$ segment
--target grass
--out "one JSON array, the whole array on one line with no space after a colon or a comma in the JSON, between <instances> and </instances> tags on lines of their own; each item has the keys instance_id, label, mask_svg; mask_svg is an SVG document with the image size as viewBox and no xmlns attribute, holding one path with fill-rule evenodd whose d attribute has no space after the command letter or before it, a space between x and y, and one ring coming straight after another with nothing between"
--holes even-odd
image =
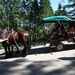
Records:
<instances>
[{"instance_id":1,"label":"grass","mask_svg":"<svg viewBox=\"0 0 75 75\"><path fill-rule=\"evenodd\" d=\"M1 43L0 44L0 49L3 49L3 47Z\"/></svg>"},{"instance_id":2,"label":"grass","mask_svg":"<svg viewBox=\"0 0 75 75\"><path fill-rule=\"evenodd\" d=\"M30 43L35 46L41 45L44 44L45 39L47 43L48 42L47 39L46 39L43 37L36 39L35 42Z\"/></svg>"}]
</instances>

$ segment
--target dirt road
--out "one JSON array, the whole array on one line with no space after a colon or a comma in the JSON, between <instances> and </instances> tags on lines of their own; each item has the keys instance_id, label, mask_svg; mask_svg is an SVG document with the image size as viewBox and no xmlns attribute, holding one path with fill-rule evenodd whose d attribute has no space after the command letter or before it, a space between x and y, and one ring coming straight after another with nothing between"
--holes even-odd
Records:
<instances>
[{"instance_id":1,"label":"dirt road","mask_svg":"<svg viewBox=\"0 0 75 75\"><path fill-rule=\"evenodd\" d=\"M15 50L11 58L7 59L2 58L4 57L4 50L0 50L0 75L75 75L75 45L70 45L72 46L67 45L65 50L57 52L53 49L55 48L50 49L48 45L46 46L41 45L41 46L36 47L32 47L31 52L30 50L30 54L25 57L22 57L21 50L19 54L16 54Z\"/></svg>"}]
</instances>

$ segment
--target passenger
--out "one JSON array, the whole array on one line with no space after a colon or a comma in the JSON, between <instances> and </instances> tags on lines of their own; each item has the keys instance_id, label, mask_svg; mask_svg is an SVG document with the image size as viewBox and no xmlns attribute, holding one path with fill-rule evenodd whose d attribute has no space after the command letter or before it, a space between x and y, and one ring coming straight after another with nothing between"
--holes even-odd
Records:
<instances>
[{"instance_id":1,"label":"passenger","mask_svg":"<svg viewBox=\"0 0 75 75\"><path fill-rule=\"evenodd\" d=\"M58 35L62 35L65 34L65 28L63 26L60 22L56 22L55 25L55 29L52 30L51 40L52 39L58 39Z\"/></svg>"},{"instance_id":2,"label":"passenger","mask_svg":"<svg viewBox=\"0 0 75 75\"><path fill-rule=\"evenodd\" d=\"M58 22L56 22L55 25L54 29L52 30L50 38L53 40L54 40L58 39L57 34L60 26Z\"/></svg>"},{"instance_id":3,"label":"passenger","mask_svg":"<svg viewBox=\"0 0 75 75\"><path fill-rule=\"evenodd\" d=\"M73 27L71 27L68 32L68 38L71 38L75 37L75 28Z\"/></svg>"},{"instance_id":4,"label":"passenger","mask_svg":"<svg viewBox=\"0 0 75 75\"><path fill-rule=\"evenodd\" d=\"M71 27L68 32L68 34L75 34L75 30L74 27Z\"/></svg>"}]
</instances>

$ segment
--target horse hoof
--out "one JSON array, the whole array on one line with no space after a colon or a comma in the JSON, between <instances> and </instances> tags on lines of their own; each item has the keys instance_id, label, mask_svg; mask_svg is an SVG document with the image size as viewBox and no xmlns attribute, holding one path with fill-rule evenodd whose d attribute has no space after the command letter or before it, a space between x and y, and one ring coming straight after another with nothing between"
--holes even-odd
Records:
<instances>
[{"instance_id":1,"label":"horse hoof","mask_svg":"<svg viewBox=\"0 0 75 75\"><path fill-rule=\"evenodd\" d=\"M23 55L23 57L26 57L28 55Z\"/></svg>"},{"instance_id":2,"label":"horse hoof","mask_svg":"<svg viewBox=\"0 0 75 75\"><path fill-rule=\"evenodd\" d=\"M13 55L10 54L4 57L6 59L11 57Z\"/></svg>"},{"instance_id":3,"label":"horse hoof","mask_svg":"<svg viewBox=\"0 0 75 75\"><path fill-rule=\"evenodd\" d=\"M7 59L6 55L4 58L5 59Z\"/></svg>"},{"instance_id":4,"label":"horse hoof","mask_svg":"<svg viewBox=\"0 0 75 75\"><path fill-rule=\"evenodd\" d=\"M18 54L20 52L18 51L15 53Z\"/></svg>"},{"instance_id":5,"label":"horse hoof","mask_svg":"<svg viewBox=\"0 0 75 75\"><path fill-rule=\"evenodd\" d=\"M12 53L10 53L9 56L10 58L12 55Z\"/></svg>"},{"instance_id":6,"label":"horse hoof","mask_svg":"<svg viewBox=\"0 0 75 75\"><path fill-rule=\"evenodd\" d=\"M7 59L8 57L9 56L5 56L4 59Z\"/></svg>"}]
</instances>

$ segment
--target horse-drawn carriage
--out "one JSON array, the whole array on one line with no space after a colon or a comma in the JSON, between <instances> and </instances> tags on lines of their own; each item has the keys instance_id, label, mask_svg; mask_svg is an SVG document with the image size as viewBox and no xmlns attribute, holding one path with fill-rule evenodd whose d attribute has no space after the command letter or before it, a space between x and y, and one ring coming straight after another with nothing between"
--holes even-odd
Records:
<instances>
[{"instance_id":1,"label":"horse-drawn carriage","mask_svg":"<svg viewBox=\"0 0 75 75\"><path fill-rule=\"evenodd\" d=\"M47 29L48 28L50 29L46 30L45 34L46 34L45 38L50 42L50 47L53 46L55 46L55 49L58 50L63 50L64 48L64 44L61 42L66 41L69 43L71 43L69 42L75 43L75 28L74 30L75 26L75 20L74 19L70 19L73 17L71 16L71 18L68 17L66 16L53 16L51 17L43 18L43 20L41 21L44 25ZM50 28L51 26L51 30ZM54 26L54 30L53 28ZM48 27L46 27L46 26L47 26ZM52 28L52 26L53 26L53 27Z\"/></svg>"}]
</instances>

